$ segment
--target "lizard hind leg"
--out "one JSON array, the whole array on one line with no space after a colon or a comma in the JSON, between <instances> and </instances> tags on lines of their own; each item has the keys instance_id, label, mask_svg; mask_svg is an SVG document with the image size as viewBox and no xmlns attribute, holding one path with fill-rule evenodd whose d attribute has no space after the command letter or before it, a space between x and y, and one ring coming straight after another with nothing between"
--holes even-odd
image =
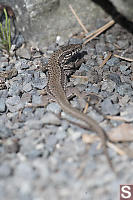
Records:
<instances>
[{"instance_id":1,"label":"lizard hind leg","mask_svg":"<svg viewBox=\"0 0 133 200\"><path fill-rule=\"evenodd\" d=\"M86 94L82 93L79 93L81 92L77 89L79 88L73 87L67 87L66 91L66 95L68 99L69 100L73 99L75 96L78 97L78 102L80 110L81 109L85 107L86 103L85 98Z\"/></svg>"}]
</instances>

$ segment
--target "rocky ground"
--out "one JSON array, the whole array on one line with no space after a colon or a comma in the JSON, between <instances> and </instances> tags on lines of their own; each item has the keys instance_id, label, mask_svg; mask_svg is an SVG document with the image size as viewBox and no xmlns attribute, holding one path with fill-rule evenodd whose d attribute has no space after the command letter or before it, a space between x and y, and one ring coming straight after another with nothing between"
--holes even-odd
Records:
<instances>
[{"instance_id":1,"label":"rocky ground","mask_svg":"<svg viewBox=\"0 0 133 200\"><path fill-rule=\"evenodd\" d=\"M47 82L47 76L39 69L41 65L47 63L48 58L57 45L53 44L47 50L43 57L39 52L35 52L31 59L27 59L15 56L8 62L8 58L1 53L0 62L0 71L2 72L15 68L19 73L14 77L6 81L6 85L4 89L0 90L0 200L7 200L11 199L16 200L48 200L46 199L55 200L85 200L94 199L113 200L119 198L119 184L131 184L133 179L133 163L132 159L133 155L133 142L120 142L115 144L117 148L120 148L125 155L120 154L112 148L108 148L110 157L117 172L117 176L111 171L101 148L98 148L100 140L96 139L87 144L85 136L89 137L96 134L69 123L66 119L72 120L71 116L66 115L61 109L57 103L53 102L44 107L35 107L38 105L43 104L42 91L46 86ZM101 112L100 114L90 105L86 114L97 120L100 124L107 132L122 124L123 120L110 120L104 119L103 115L118 116L124 116L127 122L132 124L133 112L133 87L132 83L133 75L133 67L132 62L128 62L112 56L103 67L98 67L107 55L109 51L129 58L133 58L132 39L132 35L128 33L117 24L109 30L86 45L83 50L87 52L85 56L86 64L82 64L80 68L75 72L74 76L84 76L87 78L70 78L69 86L76 87L82 93L84 92L89 95L92 94L91 104ZM78 96L71 100L71 105L77 107L83 110L85 106L84 102L79 102ZM79 39L70 39L70 43L78 43ZM61 118L57 116L61 113Z\"/></svg>"}]
</instances>

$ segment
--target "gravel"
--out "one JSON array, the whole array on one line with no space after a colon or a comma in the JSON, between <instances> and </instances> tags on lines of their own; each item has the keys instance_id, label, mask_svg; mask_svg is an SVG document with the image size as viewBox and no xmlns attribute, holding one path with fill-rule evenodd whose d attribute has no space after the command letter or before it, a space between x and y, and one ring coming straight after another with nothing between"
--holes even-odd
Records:
<instances>
[{"instance_id":1,"label":"gravel","mask_svg":"<svg viewBox=\"0 0 133 200\"><path fill-rule=\"evenodd\" d=\"M116 115L120 112L119 107L119 105L117 104L113 104L111 100L109 99L105 99L101 104L103 113L107 115L109 114L110 115Z\"/></svg>"},{"instance_id":2,"label":"gravel","mask_svg":"<svg viewBox=\"0 0 133 200\"><path fill-rule=\"evenodd\" d=\"M42 200L46 199L55 200L65 200L70 199L85 200L92 199L99 200L99 197L105 200L113 200L115 196L119 196L119 184L132 183L133 178L132 165L132 152L133 146L132 142L126 143L112 144L127 154L125 156L119 155L115 149L108 147L109 153L115 168L118 173L118 177L115 176L108 166L107 161L103 152L103 148L100 148L101 141L93 131L85 130L74 124L77 120L63 112L60 107L56 102L49 102L47 106L43 100L41 90L44 89L47 83L47 74L43 73L39 68L43 59L46 64L48 59L42 56L37 50L36 55L42 57L29 60L24 57L24 50L20 56L14 57L8 62L7 58L0 54L1 71L9 69L13 66L18 70L17 76L5 81L8 89L0 90L0 200ZM132 49L130 46L132 42L131 35L124 30L120 26L116 25L97 38L91 41L83 48L88 52L85 56L86 62L75 73L75 75L86 76L87 80L72 78L69 86L76 87L82 94L85 93L85 101L87 98L89 103L93 102L93 107L89 106L86 114L95 120L108 131L123 123L123 121L105 119L103 115L108 115L122 117L127 123L133 123L133 108L132 103L133 97L132 86L132 64L112 56L104 66L100 68L98 67L110 50L117 54L121 53L117 49L118 44L122 49L122 53L126 48L126 57L133 55ZM87 103L79 103L79 96L70 101L72 105L78 107L82 112ZM57 44L52 44L46 53L47 56L56 49ZM80 43L80 39L75 38L68 41L71 43ZM17 46L24 40L19 38ZM59 44L66 42L57 40ZM86 134L87 140L83 139ZM30 51L28 57L32 56ZM130 151L130 158L127 156Z\"/></svg>"},{"instance_id":3,"label":"gravel","mask_svg":"<svg viewBox=\"0 0 133 200\"><path fill-rule=\"evenodd\" d=\"M4 98L0 98L0 113L3 112L1 113L5 112L6 108L5 99Z\"/></svg>"}]
</instances>

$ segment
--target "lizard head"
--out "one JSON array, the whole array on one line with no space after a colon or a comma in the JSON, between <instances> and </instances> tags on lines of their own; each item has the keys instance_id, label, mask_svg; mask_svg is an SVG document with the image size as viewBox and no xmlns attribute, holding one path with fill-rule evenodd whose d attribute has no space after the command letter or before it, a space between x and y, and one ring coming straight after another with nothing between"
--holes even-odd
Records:
<instances>
[{"instance_id":1,"label":"lizard head","mask_svg":"<svg viewBox=\"0 0 133 200\"><path fill-rule=\"evenodd\" d=\"M82 49L82 45L80 44L69 44L71 45L61 47L62 52L60 57L59 61L64 62L65 62L73 56L77 54L77 52L78 54L81 49Z\"/></svg>"}]
</instances>

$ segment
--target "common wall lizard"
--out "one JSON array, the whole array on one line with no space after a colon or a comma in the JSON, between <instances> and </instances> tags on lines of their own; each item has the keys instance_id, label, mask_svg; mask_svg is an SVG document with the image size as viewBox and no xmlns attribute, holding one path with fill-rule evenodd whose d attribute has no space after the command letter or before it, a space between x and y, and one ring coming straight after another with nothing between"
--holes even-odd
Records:
<instances>
[{"instance_id":1,"label":"common wall lizard","mask_svg":"<svg viewBox=\"0 0 133 200\"><path fill-rule=\"evenodd\" d=\"M112 165L112 161L111 163L107 150L106 143L107 135L106 137L106 132L101 128L97 122L85 114L76 109L72 107L67 98L65 91L65 75L63 67L71 57L77 54L82 49L82 45L78 44L70 44L72 45L64 46L54 52L49 59L48 62L47 68L48 72L48 77L47 92L54 97L57 102L61 107L63 111L78 119L85 123L87 125L88 129L92 130L98 134L100 136L105 154L109 164L111 168L113 168Z\"/></svg>"}]
</instances>

